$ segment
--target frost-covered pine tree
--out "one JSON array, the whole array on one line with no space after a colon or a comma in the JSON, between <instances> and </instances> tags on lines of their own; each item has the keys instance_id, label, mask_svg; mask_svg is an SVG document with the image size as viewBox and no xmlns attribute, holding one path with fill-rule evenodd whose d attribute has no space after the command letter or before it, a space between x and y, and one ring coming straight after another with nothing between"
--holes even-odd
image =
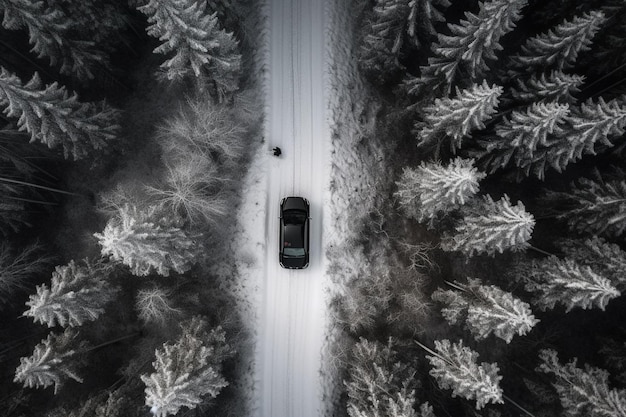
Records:
<instances>
[{"instance_id":1,"label":"frost-covered pine tree","mask_svg":"<svg viewBox=\"0 0 626 417\"><path fill-rule=\"evenodd\" d=\"M405 68L399 61L400 54L407 37L406 29L408 21L407 17L410 13L407 0L376 0L371 17L366 27L367 32L364 36L358 52L358 60L361 70L372 78L376 79L381 83L386 83Z\"/></svg>"},{"instance_id":2,"label":"frost-covered pine tree","mask_svg":"<svg viewBox=\"0 0 626 417\"><path fill-rule=\"evenodd\" d=\"M557 191L547 190L542 202L548 207L559 207L557 217L567 222L570 229L580 233L589 233L617 237L623 235L626 230L626 180L626 176L622 170L618 169L605 179L596 170L592 178L581 178L571 184L570 191Z\"/></svg>"},{"instance_id":3,"label":"frost-covered pine tree","mask_svg":"<svg viewBox=\"0 0 626 417\"><path fill-rule=\"evenodd\" d=\"M434 24L445 22L445 18L443 13L452 3L448 0L410 0L408 3L409 10L407 32L410 41L418 48L430 45L432 39L436 38L437 34Z\"/></svg>"},{"instance_id":4,"label":"frost-covered pine tree","mask_svg":"<svg viewBox=\"0 0 626 417\"><path fill-rule=\"evenodd\" d=\"M620 292L614 287L610 280L596 273L589 266L581 266L571 259L560 259L555 256L551 256L539 261L534 261L529 268L524 271L524 276L519 277L524 283L527 291L535 293L533 300L533 305L543 311L554 308L556 304L564 305L567 313L577 307L584 309L599 308L603 311L610 300L619 296Z\"/></svg>"},{"instance_id":5,"label":"frost-covered pine tree","mask_svg":"<svg viewBox=\"0 0 626 417\"><path fill-rule=\"evenodd\" d=\"M556 350L545 349L540 352L539 356L542 362L536 370L555 376L555 380L552 384L556 389L567 417L626 417L626 390L610 389L609 384L609 373L605 370L587 365L582 369L577 367L576 359L564 364L560 364Z\"/></svg>"},{"instance_id":6,"label":"frost-covered pine tree","mask_svg":"<svg viewBox=\"0 0 626 417\"><path fill-rule=\"evenodd\" d=\"M16 75L9 73L5 68L0 68L0 105L8 117L16 118L20 131L27 131L31 137L30 142L40 141L50 148L62 146L66 159L70 155L75 159L83 158L93 149L101 149L116 137L119 127L120 112L107 106L105 102L95 103L80 103L75 93L70 95L65 88L55 82L44 87L37 72L25 86Z\"/></svg>"},{"instance_id":7,"label":"frost-covered pine tree","mask_svg":"<svg viewBox=\"0 0 626 417\"><path fill-rule=\"evenodd\" d=\"M452 98L437 98L432 105L424 107L423 122L416 123L415 127L417 134L418 146L425 147L433 147L438 152L441 145L445 140L450 140L450 148L453 153L460 148L463 139L470 136L471 132L475 130L484 129L484 123L496 113L496 108L499 102L499 98L503 91L502 87L494 85L490 88L485 80L481 85L473 84L470 88L463 90L456 89L456 96Z\"/></svg>"},{"instance_id":8,"label":"frost-covered pine tree","mask_svg":"<svg viewBox=\"0 0 626 417\"><path fill-rule=\"evenodd\" d=\"M118 215L109 220L103 232L94 234L102 248L101 252L103 256L110 256L114 261L118 261L128 266L133 274L139 276L145 276L155 272L163 276L169 276L171 270L179 273L183 273L190 269L194 263L194 259L197 254L196 243L181 229L173 225L159 213L159 207L151 207L141 210L134 206L126 205L120 208Z\"/></svg>"},{"instance_id":9,"label":"frost-covered pine tree","mask_svg":"<svg viewBox=\"0 0 626 417\"><path fill-rule=\"evenodd\" d=\"M23 315L32 317L34 321L52 327L56 325L73 327L82 325L87 322L96 320L104 311L105 305L112 301L119 289L110 285L107 279L107 266L100 264L93 264L86 260L78 265L72 260L68 265L56 267L52 275L50 288L45 284L36 287L37 293L29 296L29 300L25 304L30 307Z\"/></svg>"},{"instance_id":10,"label":"frost-covered pine tree","mask_svg":"<svg viewBox=\"0 0 626 417\"><path fill-rule=\"evenodd\" d=\"M570 112L569 105L552 102L536 102L521 111L516 110L512 111L510 117L506 118L495 127L496 137L479 143L483 149L478 155L491 174L492 173L511 164L514 165L528 175L536 152L539 147L546 147L550 145L553 136L563 132L562 126Z\"/></svg>"},{"instance_id":11,"label":"frost-covered pine tree","mask_svg":"<svg viewBox=\"0 0 626 417\"><path fill-rule=\"evenodd\" d=\"M464 217L455 228L455 234L442 237L441 248L445 251L459 251L468 256L485 253L491 255L504 252L505 250L520 251L527 249L535 223L534 217L526 211L524 205L520 202L515 205L511 205L508 195L504 195L500 200L494 202L490 196L486 196L482 199L474 201L470 204L461 207L461 211Z\"/></svg>"},{"instance_id":12,"label":"frost-covered pine tree","mask_svg":"<svg viewBox=\"0 0 626 417\"><path fill-rule=\"evenodd\" d=\"M565 21L546 33L531 38L523 45L520 53L510 57L509 75L514 77L522 73L531 73L538 69L552 68L558 70L566 69L572 66L580 53L589 50L593 38L607 19L602 11L592 11L581 16L574 17L571 21Z\"/></svg>"},{"instance_id":13,"label":"frost-covered pine tree","mask_svg":"<svg viewBox=\"0 0 626 417\"><path fill-rule=\"evenodd\" d=\"M438 215L447 213L463 205L473 197L479 191L479 181L485 177L484 173L480 172L473 166L474 160L457 158L445 166L438 162L423 162L415 169L405 168L400 179L397 183L398 190L394 194L398 199L400 206L406 214L422 222L428 221L432 222Z\"/></svg>"},{"instance_id":14,"label":"frost-covered pine tree","mask_svg":"<svg viewBox=\"0 0 626 417\"><path fill-rule=\"evenodd\" d=\"M34 275L38 274L44 271L51 259L49 257L42 255L42 247L38 244L33 244L18 251L13 250L10 244L6 240L0 243L0 305L14 301L17 292L23 290L30 290L30 281Z\"/></svg>"},{"instance_id":15,"label":"frost-covered pine tree","mask_svg":"<svg viewBox=\"0 0 626 417\"><path fill-rule=\"evenodd\" d=\"M547 74L542 72L538 78L536 74L532 74L529 79L521 78L515 78L516 87L511 87L511 97L518 103L547 102L552 102L574 104L576 103L575 95L580 92L580 87L584 84L585 77L574 74L566 74L559 70L554 70Z\"/></svg>"},{"instance_id":16,"label":"frost-covered pine tree","mask_svg":"<svg viewBox=\"0 0 626 417\"><path fill-rule=\"evenodd\" d=\"M502 396L502 390L499 385L502 378L498 373L499 369L496 363L477 363L478 353L463 345L462 339L457 343L452 343L446 339L435 342L435 352L422 345L431 355L426 356L432 367L429 373L437 382L441 389L451 389L453 397L459 396L469 400L476 400L476 409L481 409L488 403L503 403Z\"/></svg>"},{"instance_id":17,"label":"frost-covered pine tree","mask_svg":"<svg viewBox=\"0 0 626 417\"><path fill-rule=\"evenodd\" d=\"M207 10L207 3L194 0L150 0L144 5L137 8L148 17L148 22L152 24L146 29L148 34L159 39L163 43L153 51L165 55L173 53L172 57L166 60L161 66L167 73L167 78L173 80L182 78L192 73L197 77L201 75L203 67L207 69L211 77L218 85L231 91L235 90L231 84L232 78L238 76L241 65L241 56L238 52L238 43L231 34L221 29L216 13L210 14Z\"/></svg>"},{"instance_id":18,"label":"frost-covered pine tree","mask_svg":"<svg viewBox=\"0 0 626 417\"><path fill-rule=\"evenodd\" d=\"M14 0L0 0L0 11L3 15L2 26L7 29L12 30L27 29L32 47L31 51L37 54L39 58L48 57L53 66L58 66L62 74L75 76L81 79L89 79L93 78L92 70L98 65L103 65L107 60L105 54L97 48L96 43L91 38L77 39L73 30L73 21L56 4L39 0L28 1Z\"/></svg>"},{"instance_id":19,"label":"frost-covered pine tree","mask_svg":"<svg viewBox=\"0 0 626 417\"><path fill-rule=\"evenodd\" d=\"M476 80L482 77L483 73L488 70L486 60L495 60L497 51L501 50L500 38L515 28L515 22L521 18L521 9L527 4L527 0L493 0L479 3L479 11L477 15L469 12L465 13L466 20L461 20L459 24L448 24L451 35L438 34L438 42L432 47L434 56L429 59L429 65L421 68L421 74L418 91L424 93L429 90L434 93L442 89L445 96L449 94L453 81L461 68L469 73L470 80Z\"/></svg>"},{"instance_id":20,"label":"frost-covered pine tree","mask_svg":"<svg viewBox=\"0 0 626 417\"><path fill-rule=\"evenodd\" d=\"M151 412L157 417L163 417L176 414L183 406L193 410L207 398L215 398L228 383L222 375L222 361L231 356L234 352L226 342L224 331L219 327L209 331L206 322L199 317L194 317L191 321L181 324L182 334L176 342L172 343L168 342L164 343L162 348L155 351L156 359L153 363L155 372L149 375L141 375L141 379L145 383L146 405L151 407Z\"/></svg>"},{"instance_id":21,"label":"frost-covered pine tree","mask_svg":"<svg viewBox=\"0 0 626 417\"><path fill-rule=\"evenodd\" d=\"M451 285L458 291L437 289L432 295L433 300L440 302L445 305L441 311L443 316L450 324L456 324L464 318L465 324L476 340L486 339L492 333L497 337L509 343L516 334L525 335L540 321L533 316L529 305L521 300L493 285L483 285L479 279L468 278L467 284L455 282Z\"/></svg>"},{"instance_id":22,"label":"frost-covered pine tree","mask_svg":"<svg viewBox=\"0 0 626 417\"><path fill-rule=\"evenodd\" d=\"M408 365L398 360L397 355L393 348L393 341L391 337L386 345L361 338L359 342L354 346L352 358L348 373L349 377L345 383L348 397L347 404L347 409L349 417L417 417L414 407L416 402L414 386L414 378L415 370Z\"/></svg>"},{"instance_id":23,"label":"frost-covered pine tree","mask_svg":"<svg viewBox=\"0 0 626 417\"><path fill-rule=\"evenodd\" d=\"M603 276L607 277L617 289L621 292L626 289L626 252L621 249L619 245L610 243L596 235L589 239L570 239L559 242L559 246L563 253L569 258L576 260L576 262L582 265L591 267L591 269Z\"/></svg>"},{"instance_id":24,"label":"frost-covered pine tree","mask_svg":"<svg viewBox=\"0 0 626 417\"><path fill-rule=\"evenodd\" d=\"M83 341L76 344L77 333L71 329L67 329L61 334L51 334L34 348L33 356L20 358L20 364L16 370L14 382L20 382L26 387L40 387L45 388L53 384L55 394L69 378L82 383L82 378L76 373L80 363L78 359L79 352L85 349L87 344Z\"/></svg>"}]
</instances>

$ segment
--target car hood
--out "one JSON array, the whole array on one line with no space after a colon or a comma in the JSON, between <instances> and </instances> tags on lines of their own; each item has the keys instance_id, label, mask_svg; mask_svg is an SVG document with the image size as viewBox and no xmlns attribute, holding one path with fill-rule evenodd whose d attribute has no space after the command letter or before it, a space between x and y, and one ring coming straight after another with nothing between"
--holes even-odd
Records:
<instances>
[{"instance_id":1,"label":"car hood","mask_svg":"<svg viewBox=\"0 0 626 417\"><path fill-rule=\"evenodd\" d=\"M283 203L282 208L284 210L294 210L307 211L307 207L306 204L302 198L288 197L287 197Z\"/></svg>"}]
</instances>

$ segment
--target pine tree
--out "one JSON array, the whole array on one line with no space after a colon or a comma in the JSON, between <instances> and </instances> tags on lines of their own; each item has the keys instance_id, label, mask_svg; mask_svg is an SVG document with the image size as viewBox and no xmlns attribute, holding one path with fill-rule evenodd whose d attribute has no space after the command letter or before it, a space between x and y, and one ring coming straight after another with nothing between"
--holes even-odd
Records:
<instances>
[{"instance_id":1,"label":"pine tree","mask_svg":"<svg viewBox=\"0 0 626 417\"><path fill-rule=\"evenodd\" d=\"M141 375L141 379L146 385L146 405L151 407L151 412L157 417L163 417L176 414L183 407L193 409L203 402L206 397L215 398L228 383L222 375L222 362L234 353L226 341L224 332L219 326L209 332L205 321L197 316L188 322L182 324L182 336L174 343L164 343L162 348L155 351L156 359L153 363L155 372L149 375Z\"/></svg>"},{"instance_id":2,"label":"pine tree","mask_svg":"<svg viewBox=\"0 0 626 417\"><path fill-rule=\"evenodd\" d=\"M463 345L461 339L457 344L444 339L440 341L435 341L435 348L436 352L426 348L433 356L426 356L432 367L430 374L437 382L441 389L452 389L452 397L459 396L476 402L476 409L481 409L488 403L503 403L502 396L502 389L498 386L502 377L498 375L499 367L494 363L477 363L478 353Z\"/></svg>"},{"instance_id":3,"label":"pine tree","mask_svg":"<svg viewBox=\"0 0 626 417\"><path fill-rule=\"evenodd\" d=\"M39 58L46 57L50 59L51 65L59 67L62 74L75 76L81 79L89 79L93 78L92 70L97 66L107 62L105 54L97 48L96 44L91 38L77 39L72 31L74 19L68 18L60 7L51 7L41 0L28 1L12 0L0 0L0 10L3 14L2 26L6 29L12 30L27 29L32 47L31 51L37 54Z\"/></svg>"},{"instance_id":4,"label":"pine tree","mask_svg":"<svg viewBox=\"0 0 626 417\"><path fill-rule=\"evenodd\" d=\"M167 72L167 78L171 80L181 79L191 72L197 77L201 75L202 68L206 67L215 83L231 92L235 89L231 84L231 78L238 76L241 64L241 57L238 53L238 44L231 34L220 28L216 13L208 14L206 2L198 2L194 0L152 0L137 9L148 16L148 22L152 24L146 29L149 35L157 38L163 42L154 52L162 54L175 54L160 66Z\"/></svg>"},{"instance_id":5,"label":"pine tree","mask_svg":"<svg viewBox=\"0 0 626 417\"><path fill-rule=\"evenodd\" d=\"M23 315L33 317L34 321L52 327L56 325L73 327L82 325L86 322L96 320L104 311L104 306L112 301L119 289L109 285L107 278L107 266L100 264L92 264L86 260L81 264L77 264L72 260L67 266L57 266L52 274L50 288L45 284L36 287L37 293L30 296L26 305L30 307Z\"/></svg>"},{"instance_id":6,"label":"pine tree","mask_svg":"<svg viewBox=\"0 0 626 417\"><path fill-rule=\"evenodd\" d=\"M398 360L397 355L393 348L393 341L391 337L386 345L361 338L359 342L355 345L349 371L349 380L345 382L348 397L347 404L347 409L349 417L417 417L414 407L416 400L413 387L415 370L408 365Z\"/></svg>"},{"instance_id":7,"label":"pine tree","mask_svg":"<svg viewBox=\"0 0 626 417\"><path fill-rule=\"evenodd\" d=\"M570 68L575 62L580 53L589 50L592 39L607 19L602 11L593 11L574 18L570 21L565 21L547 32L531 38L523 45L520 53L510 57L509 76L514 77L521 73L531 73L537 69L552 68L558 70Z\"/></svg>"},{"instance_id":8,"label":"pine tree","mask_svg":"<svg viewBox=\"0 0 626 417\"><path fill-rule=\"evenodd\" d=\"M437 417L435 416L433 407L427 402L421 404L419 410L418 417Z\"/></svg>"},{"instance_id":9,"label":"pine tree","mask_svg":"<svg viewBox=\"0 0 626 417\"><path fill-rule=\"evenodd\" d=\"M577 100L574 96L580 92L580 87L584 84L585 77L573 74L566 74L559 70L553 70L548 74L542 72L538 78L536 74L531 74L529 79L517 78L514 80L518 87L511 87L511 97L518 103L546 102L548 103L553 102L575 104Z\"/></svg>"},{"instance_id":10,"label":"pine tree","mask_svg":"<svg viewBox=\"0 0 626 417\"><path fill-rule=\"evenodd\" d=\"M620 292L626 289L626 252L621 249L619 245L610 243L596 235L589 239L570 239L560 242L559 246L563 253L569 258L573 259L578 263L585 266L589 266L592 270L602 276L608 278L611 282Z\"/></svg>"},{"instance_id":11,"label":"pine tree","mask_svg":"<svg viewBox=\"0 0 626 417\"><path fill-rule=\"evenodd\" d=\"M544 373L553 374L556 378L553 384L557 391L566 416L573 417L626 417L626 390L609 389L609 373L605 370L587 365L582 369L576 366L576 359L563 365L559 361L556 350L543 349L539 356L542 361L537 370Z\"/></svg>"},{"instance_id":12,"label":"pine tree","mask_svg":"<svg viewBox=\"0 0 626 417\"><path fill-rule=\"evenodd\" d=\"M480 145L484 149L478 154L483 158L483 162L491 174L498 169L513 164L528 174L536 152L539 147L546 147L550 145L552 136L563 132L562 126L570 112L568 104L561 104L554 102L546 103L538 102L531 105L522 111L514 110L509 118L505 118L495 129L497 137L490 140L481 141Z\"/></svg>"},{"instance_id":13,"label":"pine tree","mask_svg":"<svg viewBox=\"0 0 626 417\"><path fill-rule=\"evenodd\" d=\"M461 67L469 73L470 80L475 81L481 77L488 68L485 60L493 60L497 58L496 51L501 50L500 38L515 28L515 22L521 18L521 9L527 4L527 0L493 0L479 3L479 11L478 15L466 12L465 16L467 20L461 20L460 24L447 24L453 35L438 34L438 41L433 47L434 56L429 59L429 65L421 68L420 92L431 91L435 93L443 87L443 94L447 96L454 80Z\"/></svg>"},{"instance_id":14,"label":"pine tree","mask_svg":"<svg viewBox=\"0 0 626 417\"><path fill-rule=\"evenodd\" d=\"M484 122L490 119L492 115L496 113L496 108L499 102L499 98L503 91L502 87L494 85L490 88L485 80L481 85L474 84L468 89L460 91L457 87L455 99L441 98L435 99L434 104L424 107L423 122L418 122L415 126L417 132L418 146L435 148L437 153L446 136L450 138L450 146L453 153L461 147L463 138L469 137L472 131L485 128Z\"/></svg>"},{"instance_id":15,"label":"pine tree","mask_svg":"<svg viewBox=\"0 0 626 417\"><path fill-rule=\"evenodd\" d=\"M547 190L543 198L543 203L548 207L557 207L557 218L565 220L571 230L581 233L589 233L617 237L621 236L626 230L626 180L623 172L619 169L604 179L596 169L592 178L581 178L571 184L571 191L563 192Z\"/></svg>"},{"instance_id":16,"label":"pine tree","mask_svg":"<svg viewBox=\"0 0 626 417\"><path fill-rule=\"evenodd\" d=\"M410 13L407 0L376 0L371 18L366 27L368 31L364 36L358 52L358 62L362 71L383 84L394 78L399 73L405 69L399 60L403 45L406 41L407 17Z\"/></svg>"},{"instance_id":17,"label":"pine tree","mask_svg":"<svg viewBox=\"0 0 626 417\"><path fill-rule=\"evenodd\" d=\"M599 308L603 311L611 299L618 297L620 293L608 279L596 273L589 266L581 266L571 259L560 259L555 256L551 256L540 261L534 261L521 279L525 284L526 291L535 293L533 301L534 306L543 311L554 308L556 304L564 305L567 313L577 306L583 309Z\"/></svg>"},{"instance_id":18,"label":"pine tree","mask_svg":"<svg viewBox=\"0 0 626 417\"><path fill-rule=\"evenodd\" d=\"M97 103L80 103L75 93L70 95L64 87L60 87L56 82L44 87L37 73L33 77L27 84L23 85L17 76L8 72L4 68L0 68L0 104L4 109L6 116L18 118L17 123L21 131L27 131L31 137L30 142L40 141L52 149L62 145L66 159L71 154L74 159L79 159L85 157L91 149L101 149L105 147L108 141L114 139L119 129L118 121L120 117L119 111L110 108L103 102Z\"/></svg>"},{"instance_id":19,"label":"pine tree","mask_svg":"<svg viewBox=\"0 0 626 417\"><path fill-rule=\"evenodd\" d=\"M478 192L479 186L478 182L486 176L473 166L474 161L470 159L455 158L446 167L437 162L423 163L416 169L405 168L400 179L397 183L398 189L394 194L399 201L400 207L410 216L421 222L434 220L440 214L444 214L461 206L471 199Z\"/></svg>"},{"instance_id":20,"label":"pine tree","mask_svg":"<svg viewBox=\"0 0 626 417\"><path fill-rule=\"evenodd\" d=\"M526 249L534 227L535 221L531 213L526 212L523 204L519 201L516 206L511 205L508 195L495 202L488 196L471 204L463 206L461 210L464 217L460 223L455 227L456 234L443 236L441 247L444 251L459 251L468 256L484 253L491 255L509 250L514 251L521 251Z\"/></svg>"},{"instance_id":21,"label":"pine tree","mask_svg":"<svg viewBox=\"0 0 626 417\"><path fill-rule=\"evenodd\" d=\"M36 243L28 246L18 252L14 251L10 244L5 241L0 244L0 304L5 304L14 300L17 291L29 289L29 280L34 276L42 272L50 260L48 256L42 255L42 249L40 245Z\"/></svg>"},{"instance_id":22,"label":"pine tree","mask_svg":"<svg viewBox=\"0 0 626 417\"><path fill-rule=\"evenodd\" d=\"M173 318L177 317L181 311L173 306L171 301L172 291L156 286L139 290L135 298L135 307L138 313L139 319L146 324L161 326L165 326Z\"/></svg>"},{"instance_id":23,"label":"pine tree","mask_svg":"<svg viewBox=\"0 0 626 417\"><path fill-rule=\"evenodd\" d=\"M157 207L140 210L135 206L127 205L119 209L119 214L108 222L103 232L94 234L102 248L101 252L103 256L109 256L115 261L119 261L130 267L132 274L139 276L145 276L155 272L163 276L169 276L171 270L179 273L183 273L191 268L197 251L195 242L179 228L172 225L170 221L161 216Z\"/></svg>"},{"instance_id":24,"label":"pine tree","mask_svg":"<svg viewBox=\"0 0 626 417\"><path fill-rule=\"evenodd\" d=\"M408 3L409 11L407 33L411 42L418 48L429 46L432 39L436 38L437 34L434 24L446 22L443 13L452 3L448 0L410 0Z\"/></svg>"},{"instance_id":25,"label":"pine tree","mask_svg":"<svg viewBox=\"0 0 626 417\"><path fill-rule=\"evenodd\" d=\"M35 346L32 357L24 357L20 359L20 364L16 370L15 375L14 382L21 382L26 387L40 387L45 388L54 384L54 393L57 394L62 385L69 379L73 379L78 382L82 382L82 378L77 373L77 367L81 364L77 359L77 354L87 346L86 342L80 342L76 348L72 348L72 345L76 345L77 332L67 329L61 334L51 334L39 344Z\"/></svg>"},{"instance_id":26,"label":"pine tree","mask_svg":"<svg viewBox=\"0 0 626 417\"><path fill-rule=\"evenodd\" d=\"M462 319L466 319L466 325L476 340L484 340L492 333L509 344L515 334L524 335L530 331L539 321L533 316L529 305L519 299L495 286L483 285L481 281L477 279L468 278L468 284L463 284L456 282L451 285L459 291L437 289L432 295L432 299L445 305L441 311L444 317L450 324L456 324Z\"/></svg>"}]
</instances>

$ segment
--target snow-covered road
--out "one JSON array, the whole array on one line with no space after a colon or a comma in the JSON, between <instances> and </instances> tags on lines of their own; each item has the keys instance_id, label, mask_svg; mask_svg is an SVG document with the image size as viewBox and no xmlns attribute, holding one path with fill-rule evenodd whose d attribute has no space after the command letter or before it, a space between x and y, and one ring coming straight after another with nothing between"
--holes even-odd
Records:
<instances>
[{"instance_id":1,"label":"snow-covered road","mask_svg":"<svg viewBox=\"0 0 626 417\"><path fill-rule=\"evenodd\" d=\"M326 301L324 297L323 215L330 146L330 142L325 118L324 77L324 0L269 0L270 25L267 96L265 136L268 148L279 146L283 152L282 157L269 159L266 231L266 262L263 293L257 364L260 401L259 417L299 417L320 416L322 412L321 385L320 375L322 342L326 320ZM294 271L282 269L278 262L278 214L280 198L293 195L305 197L311 202L311 256L309 269Z\"/></svg>"}]
</instances>

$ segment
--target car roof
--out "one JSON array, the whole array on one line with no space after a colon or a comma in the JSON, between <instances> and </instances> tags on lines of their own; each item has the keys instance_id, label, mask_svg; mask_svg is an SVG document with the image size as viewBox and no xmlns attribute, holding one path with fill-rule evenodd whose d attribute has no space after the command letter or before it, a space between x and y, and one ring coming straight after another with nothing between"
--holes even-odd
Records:
<instances>
[{"instance_id":1,"label":"car roof","mask_svg":"<svg viewBox=\"0 0 626 417\"><path fill-rule=\"evenodd\" d=\"M288 224L284 226L284 241L283 243L285 247L290 247L299 248L304 247L303 225L292 225Z\"/></svg>"}]
</instances>

